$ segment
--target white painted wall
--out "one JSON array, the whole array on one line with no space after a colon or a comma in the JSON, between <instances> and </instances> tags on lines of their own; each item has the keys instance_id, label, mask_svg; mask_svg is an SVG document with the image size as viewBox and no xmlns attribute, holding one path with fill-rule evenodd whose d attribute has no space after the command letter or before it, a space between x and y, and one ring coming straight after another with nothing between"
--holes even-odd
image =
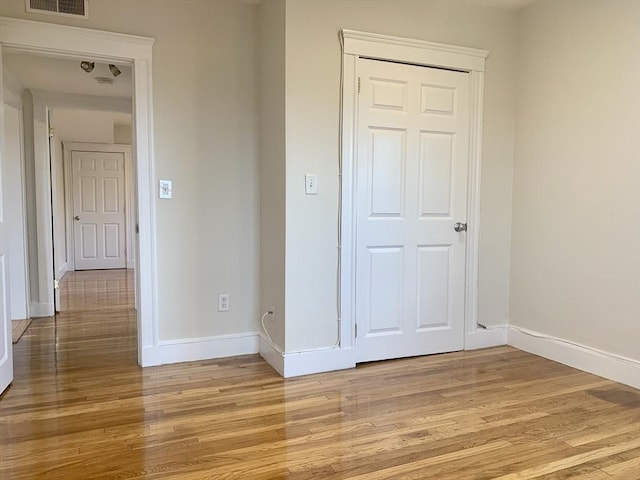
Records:
<instances>
[{"instance_id":1,"label":"white painted wall","mask_svg":"<svg viewBox=\"0 0 640 480\"><path fill-rule=\"evenodd\" d=\"M503 324L507 321L510 240L516 50L516 17L513 11L477 6L461 2L394 0L322 0L295 0L286 3L286 338L286 350L293 351L333 345L337 339L338 189L338 172L341 52L337 33L344 28L427 40L490 50L485 79L479 294L479 322L486 324ZM318 196L304 196L304 173L316 173L318 177Z\"/></svg>"},{"instance_id":2,"label":"white painted wall","mask_svg":"<svg viewBox=\"0 0 640 480\"><path fill-rule=\"evenodd\" d=\"M25 216L24 193L24 163L22 143L22 113L20 109L6 103L4 107L5 117L5 142L3 156L3 173L5 190L3 194L5 199L5 211L8 236L8 264L10 284L10 296L11 320L25 319L29 317L28 275L26 257L27 246Z\"/></svg>"},{"instance_id":3,"label":"white painted wall","mask_svg":"<svg viewBox=\"0 0 640 480\"><path fill-rule=\"evenodd\" d=\"M131 120L130 118L128 124L114 123L113 128L113 143L131 145L132 143L132 129Z\"/></svg>"},{"instance_id":4,"label":"white painted wall","mask_svg":"<svg viewBox=\"0 0 640 480\"><path fill-rule=\"evenodd\" d=\"M285 0L267 0L260 4L258 12L259 77L260 155L260 183L261 227L260 234L261 310L265 312L275 306L275 314L265 319L265 324L275 344L284 349L285 343L285 280L284 276L285 260L285 55Z\"/></svg>"},{"instance_id":5,"label":"white painted wall","mask_svg":"<svg viewBox=\"0 0 640 480\"><path fill-rule=\"evenodd\" d=\"M256 45L257 5L234 0L162 2L151 0L92 0L89 20L26 13L23 0L2 0L2 14L6 16L154 37L156 42L153 48L153 75L155 172L158 178L173 179L174 199L157 202L157 231L159 339L168 340L257 331L259 313L259 176L257 146ZM230 293L231 311L224 313L216 312L216 298L219 293Z\"/></svg>"},{"instance_id":6,"label":"white painted wall","mask_svg":"<svg viewBox=\"0 0 640 480\"><path fill-rule=\"evenodd\" d=\"M114 144L114 126L117 120L121 118L130 120L131 115L124 113L84 110L55 108L54 113L54 121L55 132L61 141L65 141Z\"/></svg>"},{"instance_id":7,"label":"white painted wall","mask_svg":"<svg viewBox=\"0 0 640 480\"><path fill-rule=\"evenodd\" d=\"M21 98L22 107L23 107L24 150L25 190L25 197L27 228L28 269L30 300L30 315L40 315L38 308L39 301L38 264L37 260L38 254L37 220L35 194L35 174L34 151L34 122L29 120L34 117L33 96L29 91L24 91Z\"/></svg>"},{"instance_id":8,"label":"white painted wall","mask_svg":"<svg viewBox=\"0 0 640 480\"><path fill-rule=\"evenodd\" d=\"M510 319L513 325L631 358L640 361L640 136L638 130L640 123L640 54L640 3L631 1L566 0L562 2L539 2L522 11L519 18L519 55L514 182Z\"/></svg>"}]
</instances>

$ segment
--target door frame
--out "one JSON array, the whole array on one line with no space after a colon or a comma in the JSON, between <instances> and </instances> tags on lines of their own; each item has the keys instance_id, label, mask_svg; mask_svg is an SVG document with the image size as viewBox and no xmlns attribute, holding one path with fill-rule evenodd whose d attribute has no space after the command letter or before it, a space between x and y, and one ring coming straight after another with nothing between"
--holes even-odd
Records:
<instances>
[{"instance_id":1,"label":"door frame","mask_svg":"<svg viewBox=\"0 0 640 480\"><path fill-rule=\"evenodd\" d=\"M138 345L138 362L142 367L161 363L157 357L158 335L157 279L155 177L153 134L152 67L152 50L154 39L145 37L4 17L0 17L0 49L79 59L89 58L107 62L121 62L131 64L133 72L133 114L134 142L133 149L136 167L137 221L139 225L136 282L138 305L137 317ZM48 155L37 155L36 164L36 202L37 208L38 248L43 250L44 262L38 259L41 295L45 295L47 313L53 314L53 280L51 206L51 186L49 176ZM36 151L45 147L41 145L35 145Z\"/></svg>"},{"instance_id":2,"label":"door frame","mask_svg":"<svg viewBox=\"0 0 640 480\"><path fill-rule=\"evenodd\" d=\"M390 61L421 66L451 69L468 73L470 78L470 129L468 193L466 222L468 226L465 265L465 328L464 349L480 348L504 343L504 339L496 337L495 332L480 330L477 325L479 236L480 224L480 195L482 143L483 93L485 62L489 52L485 50L436 43L412 39L344 29L340 31L342 54L340 177L341 220L340 225L340 348L346 350L355 348L355 320L356 204L355 200L356 186L355 166L357 155L357 124L358 88L357 63L359 58Z\"/></svg>"},{"instance_id":3,"label":"door frame","mask_svg":"<svg viewBox=\"0 0 640 480\"><path fill-rule=\"evenodd\" d=\"M135 222L132 209L134 194L132 180L131 157L131 146L124 144L108 144L73 142L63 142L64 170L65 198L65 216L67 240L66 250L68 270L75 271L75 223L73 219L73 184L72 155L73 151L88 152L122 153L124 158L125 204L125 246L126 268L135 268L135 261L134 244L132 236L133 226Z\"/></svg>"}]
</instances>

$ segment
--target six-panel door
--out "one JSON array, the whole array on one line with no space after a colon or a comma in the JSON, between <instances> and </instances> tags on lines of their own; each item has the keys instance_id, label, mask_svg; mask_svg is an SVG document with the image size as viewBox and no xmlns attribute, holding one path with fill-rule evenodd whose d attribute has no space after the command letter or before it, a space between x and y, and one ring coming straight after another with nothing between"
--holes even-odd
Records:
<instances>
[{"instance_id":1,"label":"six-panel door","mask_svg":"<svg viewBox=\"0 0 640 480\"><path fill-rule=\"evenodd\" d=\"M356 182L356 321L358 330L356 344L358 362L459 350L463 348L466 233L453 230L456 222L466 222L469 130L469 78L467 73L379 61L359 59L358 66L360 89L358 100L358 127Z\"/></svg>"},{"instance_id":2,"label":"six-panel door","mask_svg":"<svg viewBox=\"0 0 640 480\"><path fill-rule=\"evenodd\" d=\"M74 253L76 270L126 268L125 241L125 210L124 206L125 196L124 188L125 182L124 157L123 153L107 152L92 152L72 151L74 215Z\"/></svg>"}]
</instances>

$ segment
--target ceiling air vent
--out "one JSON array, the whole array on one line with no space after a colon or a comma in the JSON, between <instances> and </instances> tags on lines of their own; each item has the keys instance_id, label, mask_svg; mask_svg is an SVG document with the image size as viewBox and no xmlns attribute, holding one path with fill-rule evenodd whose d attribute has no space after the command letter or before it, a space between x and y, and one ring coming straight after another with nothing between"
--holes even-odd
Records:
<instances>
[{"instance_id":1,"label":"ceiling air vent","mask_svg":"<svg viewBox=\"0 0 640 480\"><path fill-rule=\"evenodd\" d=\"M27 12L42 13L88 18L88 0L26 0L26 8Z\"/></svg>"}]
</instances>

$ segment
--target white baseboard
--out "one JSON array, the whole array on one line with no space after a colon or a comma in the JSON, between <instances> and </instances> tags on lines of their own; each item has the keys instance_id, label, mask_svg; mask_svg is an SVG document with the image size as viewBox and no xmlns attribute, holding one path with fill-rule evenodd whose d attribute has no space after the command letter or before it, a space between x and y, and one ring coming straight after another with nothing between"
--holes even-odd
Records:
<instances>
[{"instance_id":1,"label":"white baseboard","mask_svg":"<svg viewBox=\"0 0 640 480\"><path fill-rule=\"evenodd\" d=\"M56 278L60 280L61 279L62 279L65 274L69 271L69 266L67 262L65 262L65 263L61 265L56 274Z\"/></svg>"},{"instance_id":2,"label":"white baseboard","mask_svg":"<svg viewBox=\"0 0 640 480\"><path fill-rule=\"evenodd\" d=\"M168 364L204 360L258 353L258 332L249 332L247 333L215 336L209 337L181 339L168 341L160 341L157 346L143 347L141 363L143 367Z\"/></svg>"},{"instance_id":3,"label":"white baseboard","mask_svg":"<svg viewBox=\"0 0 640 480\"><path fill-rule=\"evenodd\" d=\"M262 334L259 337L259 353L266 362L283 377L285 376L285 370L284 357L281 351L280 351L265 339Z\"/></svg>"},{"instance_id":4,"label":"white baseboard","mask_svg":"<svg viewBox=\"0 0 640 480\"><path fill-rule=\"evenodd\" d=\"M477 328L479 329L474 332L465 334L465 339L464 350L472 350L492 347L504 345L507 343L507 326L503 325L498 326L493 326L486 329Z\"/></svg>"},{"instance_id":5,"label":"white baseboard","mask_svg":"<svg viewBox=\"0 0 640 480\"><path fill-rule=\"evenodd\" d=\"M255 331L249 333L164 341L153 347L144 347L142 354L142 366L149 366L211 359L258 353L282 376L287 378L356 367L355 349L342 349L338 347L297 352L281 352ZM508 344L514 347L602 377L640 389L640 361L620 356L582 345L517 327L498 326L466 335L465 349L470 350ZM52 315L53 305L35 303L31 305L32 317Z\"/></svg>"},{"instance_id":6,"label":"white baseboard","mask_svg":"<svg viewBox=\"0 0 640 480\"><path fill-rule=\"evenodd\" d=\"M304 351L292 353L284 353L284 377L287 378L325 372L354 368L356 365L356 360L355 349L343 349L338 346L333 348Z\"/></svg>"},{"instance_id":7,"label":"white baseboard","mask_svg":"<svg viewBox=\"0 0 640 480\"><path fill-rule=\"evenodd\" d=\"M30 302L30 309L29 313L31 318L49 317L54 315L54 307L53 303L44 303Z\"/></svg>"},{"instance_id":8,"label":"white baseboard","mask_svg":"<svg viewBox=\"0 0 640 480\"><path fill-rule=\"evenodd\" d=\"M343 349L336 347L296 352L281 352L260 335L260 354L283 378L288 378L312 374L352 368L356 367L355 354L355 349Z\"/></svg>"},{"instance_id":9,"label":"white baseboard","mask_svg":"<svg viewBox=\"0 0 640 480\"><path fill-rule=\"evenodd\" d=\"M640 361L621 356L537 332L518 327L510 326L507 336L508 344L519 349L605 378L614 381L640 389Z\"/></svg>"}]
</instances>

